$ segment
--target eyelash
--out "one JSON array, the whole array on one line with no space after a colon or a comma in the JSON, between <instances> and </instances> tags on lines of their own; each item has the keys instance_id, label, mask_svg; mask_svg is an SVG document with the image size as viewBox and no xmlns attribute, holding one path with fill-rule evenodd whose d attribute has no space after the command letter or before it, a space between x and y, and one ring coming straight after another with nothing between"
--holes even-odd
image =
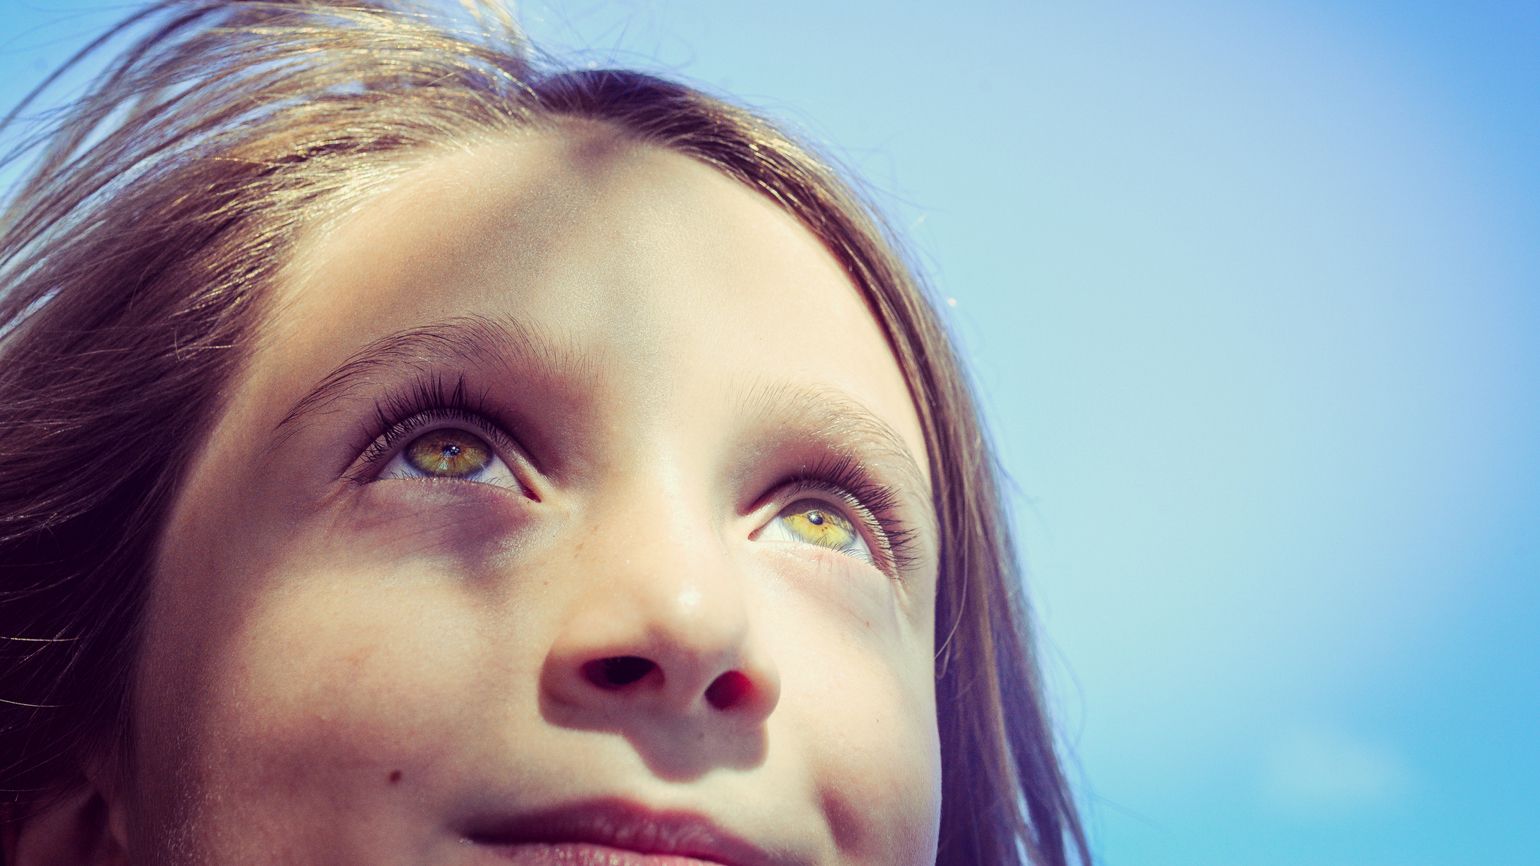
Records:
<instances>
[{"instance_id":1,"label":"eyelash","mask_svg":"<svg viewBox=\"0 0 1540 866\"><path fill-rule=\"evenodd\" d=\"M459 421L474 427L501 453L521 453L521 447L493 420L483 392L472 397L461 374L451 384L437 374L420 378L404 389L391 393L376 401L372 429L365 431L358 469L348 477L360 485L374 480L375 468L393 457L398 445L439 421ZM789 504L801 493L816 493L836 501L863 527L875 543L878 568L896 578L906 572L914 561L908 549L914 534L899 518L897 491L873 478L866 467L852 456L825 457L778 481L779 498Z\"/></svg>"},{"instance_id":2,"label":"eyelash","mask_svg":"<svg viewBox=\"0 0 1540 866\"><path fill-rule=\"evenodd\" d=\"M407 388L387 395L376 401L372 425L360 439L368 444L364 446L358 462L359 468L348 477L357 484L370 483L378 473L371 470L393 457L397 446L438 421L459 421L471 426L501 453L520 453L520 447L500 426L489 420L491 413L487 407L484 393L473 396L467 390L463 375L456 378L451 386L443 377L435 374L418 379Z\"/></svg>"},{"instance_id":3,"label":"eyelash","mask_svg":"<svg viewBox=\"0 0 1540 866\"><path fill-rule=\"evenodd\" d=\"M879 560L878 568L896 577L907 571L914 561L908 548L914 534L898 517L898 495L894 489L874 479L863 464L851 456L847 455L820 459L779 482L778 488L786 492L778 497L790 504L797 494L811 492L820 493L841 503L845 511L866 528L868 534L875 543L875 553Z\"/></svg>"}]
</instances>

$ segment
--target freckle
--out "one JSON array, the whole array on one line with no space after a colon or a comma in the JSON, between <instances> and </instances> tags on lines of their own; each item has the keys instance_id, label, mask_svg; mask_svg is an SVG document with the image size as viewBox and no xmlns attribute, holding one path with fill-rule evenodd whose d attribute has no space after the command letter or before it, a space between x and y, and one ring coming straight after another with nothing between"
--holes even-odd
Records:
<instances>
[{"instance_id":1,"label":"freckle","mask_svg":"<svg viewBox=\"0 0 1540 866\"><path fill-rule=\"evenodd\" d=\"M403 776L402 771L398 769L399 770L394 770L389 774L388 779L391 784L395 784L400 782Z\"/></svg>"}]
</instances>

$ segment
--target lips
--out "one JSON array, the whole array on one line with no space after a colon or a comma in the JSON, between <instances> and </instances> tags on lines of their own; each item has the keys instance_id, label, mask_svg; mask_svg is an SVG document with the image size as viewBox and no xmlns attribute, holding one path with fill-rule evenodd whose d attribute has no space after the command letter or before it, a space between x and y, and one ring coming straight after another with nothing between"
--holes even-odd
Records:
<instances>
[{"instance_id":1,"label":"lips","mask_svg":"<svg viewBox=\"0 0 1540 866\"><path fill-rule=\"evenodd\" d=\"M470 821L464 831L465 840L514 862L536 866L559 864L566 866L694 866L708 863L723 866L775 866L781 862L760 848L732 834L701 815L678 811L655 811L624 800L605 799L512 816L490 816Z\"/></svg>"}]
</instances>

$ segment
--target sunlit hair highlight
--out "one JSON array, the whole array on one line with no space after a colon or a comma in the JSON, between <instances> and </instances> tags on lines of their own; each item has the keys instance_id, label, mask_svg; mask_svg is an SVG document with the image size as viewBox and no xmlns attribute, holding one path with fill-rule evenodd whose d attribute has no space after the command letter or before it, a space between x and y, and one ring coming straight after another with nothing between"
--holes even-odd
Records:
<instances>
[{"instance_id":1,"label":"sunlit hair highlight","mask_svg":"<svg viewBox=\"0 0 1540 866\"><path fill-rule=\"evenodd\" d=\"M802 222L838 259L882 325L912 394L927 442L942 539L935 664L944 775L940 865L1089 862L1074 803L1060 767L1027 632L1028 617L994 463L964 374L927 294L874 213L824 161L751 112L680 84L621 70L561 71L536 62L508 13L495 3L470 4L470 21L404 2L210 2L171 0L136 15L82 55L119 50L90 91L50 121L25 121L26 103L3 123L6 135L23 135L8 159L32 161L0 215L0 790L14 822L75 781L84 760L124 755L139 624L158 540L193 452L221 412L223 396L260 332L268 297L301 235L316 231L428 156L522 129L551 129L579 120L606 125L621 136L688 155L756 189Z\"/></svg>"}]
</instances>

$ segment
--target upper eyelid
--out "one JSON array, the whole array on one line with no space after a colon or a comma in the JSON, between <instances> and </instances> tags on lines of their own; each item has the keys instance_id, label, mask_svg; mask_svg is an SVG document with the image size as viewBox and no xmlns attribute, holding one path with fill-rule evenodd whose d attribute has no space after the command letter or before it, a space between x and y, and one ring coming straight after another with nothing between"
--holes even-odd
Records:
<instances>
[{"instance_id":1,"label":"upper eyelid","mask_svg":"<svg viewBox=\"0 0 1540 866\"><path fill-rule=\"evenodd\" d=\"M781 511L794 504L801 498L817 498L825 500L833 500L829 504L837 507L842 511L859 510L876 515L855 493L831 482L824 482L814 479L798 479L782 486L771 498L780 500ZM865 523L858 514L846 514L855 523ZM803 494L819 494L815 497L804 497Z\"/></svg>"},{"instance_id":2,"label":"upper eyelid","mask_svg":"<svg viewBox=\"0 0 1540 866\"><path fill-rule=\"evenodd\" d=\"M359 348L297 400L275 426L271 447L277 447L289 436L342 401L349 401L383 374L392 379L399 371L417 374L419 383L439 384L440 373L492 365L505 371L519 371L525 380L550 382L570 380L583 391L592 391L599 379L598 369L581 349L543 331L537 324L519 321L516 317L455 316L384 335Z\"/></svg>"},{"instance_id":3,"label":"upper eyelid","mask_svg":"<svg viewBox=\"0 0 1540 866\"><path fill-rule=\"evenodd\" d=\"M382 336L359 348L297 400L275 427L259 459L272 460L285 441L318 419L335 412L348 412L383 380L414 377L418 385L484 368L496 371L499 382L515 374L545 398L576 400L578 412L593 408L575 396L596 394L602 381L601 365L582 346L513 317L472 316L452 317ZM889 418L873 412L853 397L835 387L769 379L744 382L735 405L742 422L728 436L744 437L763 429L796 430L803 444L816 443L826 453L855 455L872 470L870 474L898 496L902 506L893 509L907 535L920 540L939 540L941 527L931 480L923 466L924 450L913 451ZM512 433L521 456L542 475L560 477L572 468L563 459L559 448L540 427L514 423L494 428ZM376 437L364 422L337 452L339 464L332 471L341 474ZM483 414L495 422L527 420L515 409L496 399L488 401ZM409 395L413 382L398 383L397 396ZM745 439L739 444L754 451L754 440Z\"/></svg>"},{"instance_id":4,"label":"upper eyelid","mask_svg":"<svg viewBox=\"0 0 1540 866\"><path fill-rule=\"evenodd\" d=\"M904 439L891 422L848 393L831 386L771 380L755 380L744 389L737 405L748 423L745 429L787 431L796 430L796 438L815 453L823 453L833 462L849 461L860 466L859 474L913 502L915 518L928 525L936 521L931 506L931 484Z\"/></svg>"},{"instance_id":5,"label":"upper eyelid","mask_svg":"<svg viewBox=\"0 0 1540 866\"><path fill-rule=\"evenodd\" d=\"M780 474L777 484L760 496L780 498L790 488L819 492L861 527L861 531L883 564L883 570L904 574L916 561L907 548L912 537L923 534L914 521L927 525L934 519L913 500L920 492L909 488L910 474L893 465L895 449L902 449L894 433L875 434L869 424L850 422L838 425L822 424L808 430L808 439L822 443ZM382 461L395 454L404 437L428 430L433 419L452 419L470 424L485 437L526 486L532 481L519 467L532 470L537 477L542 473L522 439L523 426L507 423L509 418L522 419L517 410L500 402L490 390L470 388L471 369L426 370L374 399L373 422L361 426L359 439L352 445L344 477L361 482L371 481ZM768 452L787 456L785 438ZM750 451L765 454L764 447L743 443Z\"/></svg>"},{"instance_id":6,"label":"upper eyelid","mask_svg":"<svg viewBox=\"0 0 1540 866\"><path fill-rule=\"evenodd\" d=\"M416 437L440 428L434 423L451 420L468 423L487 436L496 451L512 451L516 460L522 456L520 447L498 421L479 411L452 406L429 406L389 422L378 432L367 436L367 442L352 461L359 466L352 474L359 480L371 480L375 473L370 470L383 465ZM818 494L847 515L853 524L861 526L864 530L887 535L878 506L864 501L858 493L832 479L813 474L803 474L785 479L769 492L769 498L780 501L782 510L794 503L793 497L808 493ZM376 404L376 417L386 418L384 406ZM869 478L865 483L880 484Z\"/></svg>"}]
</instances>

